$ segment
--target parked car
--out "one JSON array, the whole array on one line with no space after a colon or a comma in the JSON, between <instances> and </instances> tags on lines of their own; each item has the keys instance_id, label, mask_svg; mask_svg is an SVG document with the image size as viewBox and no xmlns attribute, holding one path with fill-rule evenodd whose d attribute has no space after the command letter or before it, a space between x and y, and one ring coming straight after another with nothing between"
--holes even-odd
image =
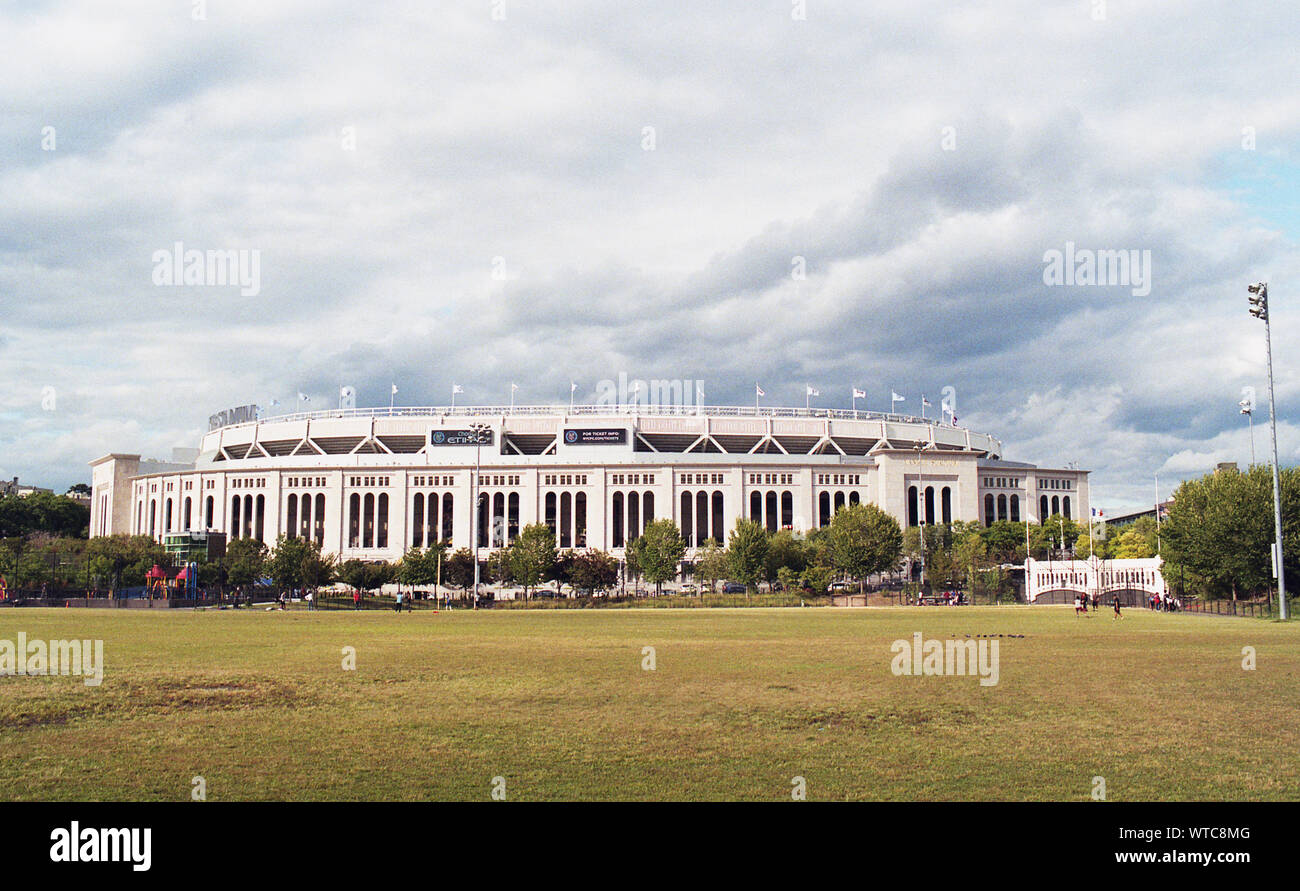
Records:
<instances>
[{"instance_id":1,"label":"parked car","mask_svg":"<svg viewBox=\"0 0 1300 891\"><path fill-rule=\"evenodd\" d=\"M746 585L736 582L727 582L723 584L722 591L727 594L745 593L746 589Z\"/></svg>"},{"instance_id":2,"label":"parked car","mask_svg":"<svg viewBox=\"0 0 1300 891\"><path fill-rule=\"evenodd\" d=\"M693 595L698 593L698 587L693 584L685 584L679 587L679 593Z\"/></svg>"}]
</instances>

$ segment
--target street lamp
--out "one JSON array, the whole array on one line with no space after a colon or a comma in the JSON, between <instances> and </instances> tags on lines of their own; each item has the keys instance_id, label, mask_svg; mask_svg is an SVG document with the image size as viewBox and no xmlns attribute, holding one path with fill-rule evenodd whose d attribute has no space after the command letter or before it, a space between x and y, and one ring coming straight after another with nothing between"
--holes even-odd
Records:
<instances>
[{"instance_id":1,"label":"street lamp","mask_svg":"<svg viewBox=\"0 0 1300 891\"><path fill-rule=\"evenodd\" d=\"M1272 466L1275 530L1275 541L1273 547L1273 559L1278 579L1279 615L1282 620L1288 619L1288 609L1283 562L1282 527L1276 428L1276 419L1271 351L1271 332L1268 309L1268 286L1266 282L1259 282L1248 286L1250 310L1251 315L1265 322L1266 342L1266 359L1268 368L1270 421L1272 445Z\"/></svg>"},{"instance_id":2,"label":"street lamp","mask_svg":"<svg viewBox=\"0 0 1300 891\"><path fill-rule=\"evenodd\" d=\"M471 512L474 570L474 608L477 608L479 598L480 578L479 549L480 530L479 481L481 466L481 446L485 440L491 442L491 427L485 424L471 424L469 429L476 447L475 471L472 482L472 508Z\"/></svg>"}]
</instances>

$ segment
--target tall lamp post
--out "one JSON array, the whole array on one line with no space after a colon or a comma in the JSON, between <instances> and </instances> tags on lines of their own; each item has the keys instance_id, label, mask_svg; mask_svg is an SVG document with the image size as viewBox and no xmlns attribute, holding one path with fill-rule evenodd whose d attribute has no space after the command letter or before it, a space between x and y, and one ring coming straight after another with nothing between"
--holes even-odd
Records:
<instances>
[{"instance_id":1,"label":"tall lamp post","mask_svg":"<svg viewBox=\"0 0 1300 891\"><path fill-rule=\"evenodd\" d=\"M1238 403L1240 408L1240 413L1248 416L1251 452L1251 459L1250 466L1255 465L1255 452L1253 432L1253 418L1254 404L1250 398L1244 398Z\"/></svg>"},{"instance_id":2,"label":"tall lamp post","mask_svg":"<svg viewBox=\"0 0 1300 891\"><path fill-rule=\"evenodd\" d=\"M480 566L479 561L480 529L479 482L481 466L481 446L486 438L490 436L491 429L489 425L481 424L473 424L468 428L473 435L476 449L475 469L472 488L472 529L474 572L474 609L478 606L480 582Z\"/></svg>"},{"instance_id":3,"label":"tall lamp post","mask_svg":"<svg viewBox=\"0 0 1300 891\"><path fill-rule=\"evenodd\" d=\"M1266 341L1266 358L1268 369L1270 422L1272 446L1272 467L1275 531L1275 541L1273 545L1273 559L1278 580L1279 616L1285 621L1288 617L1288 606L1285 583L1279 477L1273 373L1271 353L1271 332L1268 309L1268 286L1266 282L1259 282L1248 286L1250 313L1265 323Z\"/></svg>"}]
</instances>

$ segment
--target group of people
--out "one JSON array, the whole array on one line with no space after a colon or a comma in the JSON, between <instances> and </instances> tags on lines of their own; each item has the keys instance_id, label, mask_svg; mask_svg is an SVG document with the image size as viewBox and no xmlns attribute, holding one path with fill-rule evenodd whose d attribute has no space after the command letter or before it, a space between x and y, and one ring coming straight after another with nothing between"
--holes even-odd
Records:
<instances>
[{"instance_id":1,"label":"group of people","mask_svg":"<svg viewBox=\"0 0 1300 891\"><path fill-rule=\"evenodd\" d=\"M1095 592L1090 595L1075 595L1074 606L1076 617L1081 614L1087 616L1090 605L1093 612L1097 610L1101 599L1099 594ZM1112 597L1113 619L1122 618L1120 598L1117 594Z\"/></svg>"},{"instance_id":2,"label":"group of people","mask_svg":"<svg viewBox=\"0 0 1300 891\"><path fill-rule=\"evenodd\" d=\"M1160 611L1177 611L1182 609L1181 599L1170 596L1164 593L1149 595L1148 600L1149 609Z\"/></svg>"}]
</instances>

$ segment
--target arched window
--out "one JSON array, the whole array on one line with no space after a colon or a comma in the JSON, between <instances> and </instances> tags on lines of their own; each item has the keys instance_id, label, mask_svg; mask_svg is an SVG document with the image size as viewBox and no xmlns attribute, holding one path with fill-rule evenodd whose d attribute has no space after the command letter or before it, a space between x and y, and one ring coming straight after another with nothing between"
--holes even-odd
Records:
<instances>
[{"instance_id":1,"label":"arched window","mask_svg":"<svg viewBox=\"0 0 1300 891\"><path fill-rule=\"evenodd\" d=\"M587 495L583 492L578 492L575 496L575 546L581 548L587 546ZM646 498L650 500L651 494L647 493ZM647 503L646 507L648 512L651 505Z\"/></svg>"},{"instance_id":2,"label":"arched window","mask_svg":"<svg viewBox=\"0 0 1300 891\"><path fill-rule=\"evenodd\" d=\"M440 499L437 493L429 493L426 498L426 505L425 528L421 534L426 547L437 545L439 539L439 529L438 516Z\"/></svg>"},{"instance_id":3,"label":"arched window","mask_svg":"<svg viewBox=\"0 0 1300 891\"><path fill-rule=\"evenodd\" d=\"M317 544L323 546L324 530L325 495L322 493L318 493L315 498L314 525L314 538Z\"/></svg>"},{"instance_id":4,"label":"arched window","mask_svg":"<svg viewBox=\"0 0 1300 891\"><path fill-rule=\"evenodd\" d=\"M548 492L545 497L545 505L544 522L550 529L554 538L558 542L557 518L558 514L558 500L556 492ZM621 494L616 492L614 496L614 514L620 518L616 520L617 528L621 530Z\"/></svg>"},{"instance_id":5,"label":"arched window","mask_svg":"<svg viewBox=\"0 0 1300 891\"><path fill-rule=\"evenodd\" d=\"M166 533L172 531L173 507L173 502L171 498L167 498L165 502L164 521L163 532Z\"/></svg>"},{"instance_id":6,"label":"arched window","mask_svg":"<svg viewBox=\"0 0 1300 891\"><path fill-rule=\"evenodd\" d=\"M513 542L518 537L520 528L520 496L518 492L511 492L508 497L507 502L507 543Z\"/></svg>"},{"instance_id":7,"label":"arched window","mask_svg":"<svg viewBox=\"0 0 1300 891\"><path fill-rule=\"evenodd\" d=\"M1040 498L1038 522L1042 523L1050 516L1048 496L1042 495Z\"/></svg>"},{"instance_id":8,"label":"arched window","mask_svg":"<svg viewBox=\"0 0 1300 891\"><path fill-rule=\"evenodd\" d=\"M994 497L991 493L985 495L984 503L985 521L985 526L991 526L995 521L995 504Z\"/></svg>"},{"instance_id":9,"label":"arched window","mask_svg":"<svg viewBox=\"0 0 1300 891\"><path fill-rule=\"evenodd\" d=\"M286 517L286 537L292 539L297 537L298 526L297 517L298 499L296 494L289 494L288 499Z\"/></svg>"},{"instance_id":10,"label":"arched window","mask_svg":"<svg viewBox=\"0 0 1300 891\"><path fill-rule=\"evenodd\" d=\"M762 494L758 491L752 491L750 498L750 520L756 523L762 523Z\"/></svg>"},{"instance_id":11,"label":"arched window","mask_svg":"<svg viewBox=\"0 0 1300 891\"><path fill-rule=\"evenodd\" d=\"M724 497L722 491L715 491L712 495L712 539L722 545L725 532Z\"/></svg>"},{"instance_id":12,"label":"arched window","mask_svg":"<svg viewBox=\"0 0 1300 891\"><path fill-rule=\"evenodd\" d=\"M1067 519L1072 519L1070 496L1067 495L1062 498L1062 510L1063 516Z\"/></svg>"},{"instance_id":13,"label":"arched window","mask_svg":"<svg viewBox=\"0 0 1300 891\"><path fill-rule=\"evenodd\" d=\"M655 516L654 509L654 496L653 492L646 491L642 497L642 504L643 524L647 525L654 520Z\"/></svg>"},{"instance_id":14,"label":"arched window","mask_svg":"<svg viewBox=\"0 0 1300 891\"><path fill-rule=\"evenodd\" d=\"M476 526L478 546L487 546L490 542L490 519L491 507L489 495L481 491L478 496Z\"/></svg>"},{"instance_id":15,"label":"arched window","mask_svg":"<svg viewBox=\"0 0 1300 891\"><path fill-rule=\"evenodd\" d=\"M243 525L245 537L254 537L253 506L253 499L251 494L244 496L244 521Z\"/></svg>"},{"instance_id":16,"label":"arched window","mask_svg":"<svg viewBox=\"0 0 1300 891\"><path fill-rule=\"evenodd\" d=\"M454 496L449 492L444 494L442 501L442 510L441 514L442 530L441 539L446 541L450 544L453 538L454 520Z\"/></svg>"},{"instance_id":17,"label":"arched window","mask_svg":"<svg viewBox=\"0 0 1300 891\"><path fill-rule=\"evenodd\" d=\"M952 523L952 511L951 488L946 486L941 489L941 511L942 523L947 524Z\"/></svg>"},{"instance_id":18,"label":"arched window","mask_svg":"<svg viewBox=\"0 0 1300 891\"><path fill-rule=\"evenodd\" d=\"M570 548L572 544L572 494L567 491L561 493L559 501L560 510L558 546L562 548Z\"/></svg>"},{"instance_id":19,"label":"arched window","mask_svg":"<svg viewBox=\"0 0 1300 891\"><path fill-rule=\"evenodd\" d=\"M262 494L258 494L256 501L256 533L255 537L259 540L265 542L264 526L265 518L265 505L266 497Z\"/></svg>"},{"instance_id":20,"label":"arched window","mask_svg":"<svg viewBox=\"0 0 1300 891\"><path fill-rule=\"evenodd\" d=\"M696 494L696 542L702 546L710 537L709 530L710 511L708 492L701 491Z\"/></svg>"},{"instance_id":21,"label":"arched window","mask_svg":"<svg viewBox=\"0 0 1300 891\"><path fill-rule=\"evenodd\" d=\"M363 498L362 537L362 548L367 549L374 547L374 522L375 502L374 493L366 493Z\"/></svg>"},{"instance_id":22,"label":"arched window","mask_svg":"<svg viewBox=\"0 0 1300 891\"><path fill-rule=\"evenodd\" d=\"M349 498L349 517L348 548L360 548L360 530L361 502L359 493L352 493Z\"/></svg>"},{"instance_id":23,"label":"arched window","mask_svg":"<svg viewBox=\"0 0 1300 891\"><path fill-rule=\"evenodd\" d=\"M156 527L157 503L154 499L150 501L149 516L149 533L150 537L156 537Z\"/></svg>"},{"instance_id":24,"label":"arched window","mask_svg":"<svg viewBox=\"0 0 1300 891\"><path fill-rule=\"evenodd\" d=\"M182 518L184 531L190 531L191 527L192 513L192 505L191 498L187 496L184 500L183 505L183 516Z\"/></svg>"},{"instance_id":25,"label":"arched window","mask_svg":"<svg viewBox=\"0 0 1300 891\"><path fill-rule=\"evenodd\" d=\"M824 491L819 494L818 502L819 508L819 516L818 523L819 527L824 527L828 526L831 520L831 497L829 492Z\"/></svg>"},{"instance_id":26,"label":"arched window","mask_svg":"<svg viewBox=\"0 0 1300 891\"><path fill-rule=\"evenodd\" d=\"M622 492L614 492L612 499L611 517L612 523L612 547L624 547L624 497Z\"/></svg>"},{"instance_id":27,"label":"arched window","mask_svg":"<svg viewBox=\"0 0 1300 891\"><path fill-rule=\"evenodd\" d=\"M492 497L491 534L491 543L493 547L500 547L504 545L506 520L505 501L505 496L503 492L496 492Z\"/></svg>"},{"instance_id":28,"label":"arched window","mask_svg":"<svg viewBox=\"0 0 1300 891\"><path fill-rule=\"evenodd\" d=\"M423 493L416 493L413 498L411 547L416 548L423 547L423 533L425 526L424 511L425 497Z\"/></svg>"},{"instance_id":29,"label":"arched window","mask_svg":"<svg viewBox=\"0 0 1300 891\"><path fill-rule=\"evenodd\" d=\"M861 503L860 494L857 490L852 490L849 494L848 500L850 505L857 505Z\"/></svg>"},{"instance_id":30,"label":"arched window","mask_svg":"<svg viewBox=\"0 0 1300 891\"><path fill-rule=\"evenodd\" d=\"M765 498L766 516L766 527L769 532L776 532L778 523L778 510L777 493L774 491L768 491Z\"/></svg>"},{"instance_id":31,"label":"arched window","mask_svg":"<svg viewBox=\"0 0 1300 891\"><path fill-rule=\"evenodd\" d=\"M1051 514L1056 515L1060 513L1060 507L1059 496L1053 496L1051 500Z\"/></svg>"},{"instance_id":32,"label":"arched window","mask_svg":"<svg viewBox=\"0 0 1300 891\"><path fill-rule=\"evenodd\" d=\"M1020 513L1020 500L1018 495L1013 494L1010 499L1010 520L1013 522L1020 522L1021 518Z\"/></svg>"},{"instance_id":33,"label":"arched window","mask_svg":"<svg viewBox=\"0 0 1300 891\"><path fill-rule=\"evenodd\" d=\"M934 525L935 521L935 492L932 486L925 487L925 513L927 525Z\"/></svg>"},{"instance_id":34,"label":"arched window","mask_svg":"<svg viewBox=\"0 0 1300 891\"><path fill-rule=\"evenodd\" d=\"M207 496L205 503L205 518L204 525L205 529L211 529L213 525L214 504L214 500L213 496Z\"/></svg>"},{"instance_id":35,"label":"arched window","mask_svg":"<svg viewBox=\"0 0 1300 891\"><path fill-rule=\"evenodd\" d=\"M690 548L694 544L693 499L691 492L682 492L680 499L681 517L681 530L686 546Z\"/></svg>"},{"instance_id":36,"label":"arched window","mask_svg":"<svg viewBox=\"0 0 1300 891\"><path fill-rule=\"evenodd\" d=\"M1008 510L1007 498L1005 494L999 494L997 497L997 519L1000 521L1004 521L1008 519L1007 508Z\"/></svg>"},{"instance_id":37,"label":"arched window","mask_svg":"<svg viewBox=\"0 0 1300 891\"><path fill-rule=\"evenodd\" d=\"M789 491L784 491L781 495L781 528L791 528L793 525L793 494ZM722 493L717 493L714 499L720 499Z\"/></svg>"},{"instance_id":38,"label":"arched window","mask_svg":"<svg viewBox=\"0 0 1300 891\"><path fill-rule=\"evenodd\" d=\"M640 497L638 492L632 491L627 493L627 508L628 512L627 533L629 543L641 536L640 515Z\"/></svg>"},{"instance_id":39,"label":"arched window","mask_svg":"<svg viewBox=\"0 0 1300 891\"><path fill-rule=\"evenodd\" d=\"M834 510L837 512L846 505L845 493L842 491L836 491L834 494Z\"/></svg>"},{"instance_id":40,"label":"arched window","mask_svg":"<svg viewBox=\"0 0 1300 891\"><path fill-rule=\"evenodd\" d=\"M300 518L301 536L305 539L309 539L312 534L311 516L312 504L312 500L311 496L307 494L303 494L300 498Z\"/></svg>"},{"instance_id":41,"label":"arched window","mask_svg":"<svg viewBox=\"0 0 1300 891\"><path fill-rule=\"evenodd\" d=\"M914 527L918 525L919 521L919 498L917 486L909 486L908 491L908 497L907 520L909 526Z\"/></svg>"}]
</instances>

